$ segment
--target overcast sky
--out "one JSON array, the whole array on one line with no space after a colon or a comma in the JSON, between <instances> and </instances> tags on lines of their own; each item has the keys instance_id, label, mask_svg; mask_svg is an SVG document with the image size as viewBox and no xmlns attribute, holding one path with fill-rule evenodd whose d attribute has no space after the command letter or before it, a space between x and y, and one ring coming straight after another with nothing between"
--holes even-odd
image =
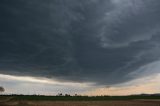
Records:
<instances>
[{"instance_id":1,"label":"overcast sky","mask_svg":"<svg viewBox=\"0 0 160 106\"><path fill-rule=\"evenodd\" d=\"M94 90L94 95L101 93L108 94L108 88L106 91L105 87L109 86L117 91L117 95L123 92L122 88L128 90L128 94L141 93L156 93L160 92L160 86L159 82L160 78L159 72L160 58L160 0L13 0L0 0L0 14L1 12L0 21L0 86L4 86L6 89L6 93L20 93L31 94L35 93L44 94L55 94L60 92L69 93L91 94ZM146 82L150 82L152 84L142 86L138 86ZM115 90L111 90L109 93L114 95ZM131 89L136 87L136 91L132 91ZM143 87L149 89L148 91L143 89Z\"/></svg>"}]
</instances>

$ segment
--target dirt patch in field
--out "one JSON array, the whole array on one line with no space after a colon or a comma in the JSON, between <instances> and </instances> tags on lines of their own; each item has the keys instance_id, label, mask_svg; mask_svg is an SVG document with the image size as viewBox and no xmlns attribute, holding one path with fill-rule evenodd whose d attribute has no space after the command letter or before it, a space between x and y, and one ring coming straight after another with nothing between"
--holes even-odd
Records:
<instances>
[{"instance_id":1,"label":"dirt patch in field","mask_svg":"<svg viewBox=\"0 0 160 106\"><path fill-rule=\"evenodd\" d=\"M156 100L155 101L153 100L133 100L129 101L12 101L8 102L0 103L0 106L160 106L160 101Z\"/></svg>"}]
</instances>

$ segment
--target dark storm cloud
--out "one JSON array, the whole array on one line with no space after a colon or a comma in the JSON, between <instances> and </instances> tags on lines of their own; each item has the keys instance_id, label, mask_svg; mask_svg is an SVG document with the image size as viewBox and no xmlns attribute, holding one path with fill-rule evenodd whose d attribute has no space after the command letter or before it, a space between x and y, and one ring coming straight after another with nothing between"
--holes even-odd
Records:
<instances>
[{"instance_id":1,"label":"dark storm cloud","mask_svg":"<svg viewBox=\"0 0 160 106\"><path fill-rule=\"evenodd\" d=\"M14 1L4 0L0 0L0 11L1 15L0 20L0 73L20 75L24 75L46 77L50 78L55 77L60 80L83 81L88 81L95 82L98 84L112 84L119 83L130 80L133 76L127 75L145 65L159 60L160 54L160 28L160 21L159 23L160 15L160 2L157 0L87 0L29 0L18 0Z\"/></svg>"}]
</instances>

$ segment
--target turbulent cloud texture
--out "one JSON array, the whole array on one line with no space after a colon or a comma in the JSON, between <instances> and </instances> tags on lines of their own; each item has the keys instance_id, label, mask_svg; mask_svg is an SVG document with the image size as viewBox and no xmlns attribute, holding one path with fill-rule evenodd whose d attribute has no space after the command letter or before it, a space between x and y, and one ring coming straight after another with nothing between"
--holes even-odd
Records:
<instances>
[{"instance_id":1,"label":"turbulent cloud texture","mask_svg":"<svg viewBox=\"0 0 160 106\"><path fill-rule=\"evenodd\" d=\"M129 74L138 72L139 69L159 60L160 56L160 6L160 0L44 0L18 0L14 1L4 0L0 0L0 11L1 15L0 20L0 74L6 74L32 76L55 78L64 81L90 82L94 82L101 85L110 84L115 84L128 81L136 77L135 74ZM154 74L155 73L151 70L146 73Z\"/></svg>"}]
</instances>

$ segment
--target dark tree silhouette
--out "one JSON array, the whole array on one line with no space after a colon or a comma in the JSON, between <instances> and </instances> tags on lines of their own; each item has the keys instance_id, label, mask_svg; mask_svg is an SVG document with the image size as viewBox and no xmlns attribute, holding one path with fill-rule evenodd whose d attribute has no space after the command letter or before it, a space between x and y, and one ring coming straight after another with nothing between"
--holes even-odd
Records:
<instances>
[{"instance_id":1,"label":"dark tree silhouette","mask_svg":"<svg viewBox=\"0 0 160 106\"><path fill-rule=\"evenodd\" d=\"M5 91L5 89L4 88L0 86L0 93Z\"/></svg>"},{"instance_id":2,"label":"dark tree silhouette","mask_svg":"<svg viewBox=\"0 0 160 106\"><path fill-rule=\"evenodd\" d=\"M63 96L63 94L62 93L58 93L57 97L58 96Z\"/></svg>"},{"instance_id":3,"label":"dark tree silhouette","mask_svg":"<svg viewBox=\"0 0 160 106\"><path fill-rule=\"evenodd\" d=\"M69 94L65 94L65 96L72 96Z\"/></svg>"}]
</instances>

